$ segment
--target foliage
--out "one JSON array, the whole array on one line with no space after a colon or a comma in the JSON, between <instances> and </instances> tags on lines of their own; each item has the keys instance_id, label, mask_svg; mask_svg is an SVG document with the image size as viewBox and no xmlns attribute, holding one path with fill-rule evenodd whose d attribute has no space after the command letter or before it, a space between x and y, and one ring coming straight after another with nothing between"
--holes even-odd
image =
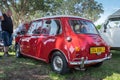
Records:
<instances>
[{"instance_id":1,"label":"foliage","mask_svg":"<svg viewBox=\"0 0 120 80\"><path fill-rule=\"evenodd\" d=\"M54 14L53 15L57 14L55 15L61 14L59 15L63 14L70 15L75 15L87 18L93 21L95 21L100 18L100 14L104 12L102 4L97 2L98 1L92 0L58 0L61 2L58 4L56 4L60 6L56 8L56 6L54 7L52 7L54 11L50 11Z\"/></svg>"},{"instance_id":2,"label":"foliage","mask_svg":"<svg viewBox=\"0 0 120 80\"><path fill-rule=\"evenodd\" d=\"M98 1L90 0L82 0L84 1L81 5L83 6L82 9L81 9L84 15L84 17L88 17L86 18L93 20L91 21L95 21L100 18L100 14L103 13L103 8L102 4L97 2Z\"/></svg>"},{"instance_id":3,"label":"foliage","mask_svg":"<svg viewBox=\"0 0 120 80\"><path fill-rule=\"evenodd\" d=\"M48 15L72 15L84 17L89 19L93 21L95 21L100 18L100 14L103 13L103 8L102 4L97 2L98 1L92 0L0 0L0 6L3 12L4 12L6 8L8 8L12 9L13 13L13 18L15 27L20 23L23 21L30 21L34 19L35 18L36 18Z\"/></svg>"},{"instance_id":4,"label":"foliage","mask_svg":"<svg viewBox=\"0 0 120 80\"><path fill-rule=\"evenodd\" d=\"M46 11L46 9L50 9L44 4L44 0L0 0L0 6L3 12L4 10L5 12L6 7L7 9L11 9L13 13L13 17L14 23L15 25L19 25L17 24L21 22L21 21L25 21L28 20L29 21L31 17L32 19L31 15L33 15L37 12L35 11ZM36 13L39 14L41 13Z\"/></svg>"},{"instance_id":5,"label":"foliage","mask_svg":"<svg viewBox=\"0 0 120 80\"><path fill-rule=\"evenodd\" d=\"M99 29L101 28L101 25L97 25L96 28Z\"/></svg>"}]
</instances>

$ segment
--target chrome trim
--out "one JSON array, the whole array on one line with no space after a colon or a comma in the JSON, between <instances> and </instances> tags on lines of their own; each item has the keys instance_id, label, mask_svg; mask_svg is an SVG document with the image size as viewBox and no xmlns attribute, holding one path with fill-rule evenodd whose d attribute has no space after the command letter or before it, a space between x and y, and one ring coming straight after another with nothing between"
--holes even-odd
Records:
<instances>
[{"instance_id":1,"label":"chrome trim","mask_svg":"<svg viewBox=\"0 0 120 80\"><path fill-rule=\"evenodd\" d=\"M84 60L84 65L87 64L97 63L101 62L105 60L111 59L112 55L112 53L109 54L111 55L105 56L105 58L94 60ZM80 62L76 61L78 62L70 62L70 65L79 65L83 64L83 61L78 61Z\"/></svg>"},{"instance_id":2,"label":"chrome trim","mask_svg":"<svg viewBox=\"0 0 120 80\"><path fill-rule=\"evenodd\" d=\"M83 57L82 56L81 61L80 68L83 69L84 68L84 64L85 58Z\"/></svg>"}]
</instances>

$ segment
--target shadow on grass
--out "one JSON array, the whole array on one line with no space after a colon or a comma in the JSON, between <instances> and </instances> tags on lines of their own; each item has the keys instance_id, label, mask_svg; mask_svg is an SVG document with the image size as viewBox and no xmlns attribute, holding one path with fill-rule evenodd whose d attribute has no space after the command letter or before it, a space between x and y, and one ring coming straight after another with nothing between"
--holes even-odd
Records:
<instances>
[{"instance_id":1,"label":"shadow on grass","mask_svg":"<svg viewBox=\"0 0 120 80\"><path fill-rule=\"evenodd\" d=\"M6 76L0 77L0 80L48 80L48 79L50 80L48 75L50 71L48 66L46 66L48 65L40 61L37 61L33 59L25 58L21 58L17 59L13 56L9 57L7 59L5 58L3 58L0 62L2 65L0 65L0 71L4 72L3 74Z\"/></svg>"},{"instance_id":2,"label":"shadow on grass","mask_svg":"<svg viewBox=\"0 0 120 80\"><path fill-rule=\"evenodd\" d=\"M1 77L0 76L0 80L104 80L102 79L109 80L120 80L120 67L119 69L120 64L119 63L120 59L119 56L120 58L120 53L115 51L113 51L113 58L111 60L105 61L103 65L102 66L98 68L90 67L85 71L72 70L72 72L64 75L60 75L55 73L51 71L50 66L50 65L45 63L41 61L26 57L24 58L15 58L15 57L13 53L12 56L7 58L7 59L5 58L1 59L0 62L0 72L4 72L0 74L0 75L4 75ZM113 78L115 79L112 79Z\"/></svg>"}]
</instances>

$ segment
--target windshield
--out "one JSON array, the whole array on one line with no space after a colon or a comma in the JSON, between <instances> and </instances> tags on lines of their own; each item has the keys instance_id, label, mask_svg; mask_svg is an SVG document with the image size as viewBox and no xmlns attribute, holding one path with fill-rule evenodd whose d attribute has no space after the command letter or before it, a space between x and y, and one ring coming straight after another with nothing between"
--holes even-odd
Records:
<instances>
[{"instance_id":1,"label":"windshield","mask_svg":"<svg viewBox=\"0 0 120 80\"><path fill-rule=\"evenodd\" d=\"M120 28L120 20L118 21L109 21L108 25L107 23L107 28Z\"/></svg>"},{"instance_id":2,"label":"windshield","mask_svg":"<svg viewBox=\"0 0 120 80\"><path fill-rule=\"evenodd\" d=\"M91 34L98 34L98 33L95 27L92 22L91 22L84 20L77 20L79 19L75 20L71 19L73 20L69 20L69 22L74 32L80 34L78 33Z\"/></svg>"}]
</instances>

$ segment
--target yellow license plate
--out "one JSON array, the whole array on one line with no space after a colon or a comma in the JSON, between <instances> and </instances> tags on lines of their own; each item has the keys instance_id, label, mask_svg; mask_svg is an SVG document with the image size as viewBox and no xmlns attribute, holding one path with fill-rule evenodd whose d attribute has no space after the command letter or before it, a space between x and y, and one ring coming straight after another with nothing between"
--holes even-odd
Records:
<instances>
[{"instance_id":1,"label":"yellow license plate","mask_svg":"<svg viewBox=\"0 0 120 80\"><path fill-rule=\"evenodd\" d=\"M97 53L101 53L105 52L105 47L91 47L90 50L91 55L92 54Z\"/></svg>"}]
</instances>

